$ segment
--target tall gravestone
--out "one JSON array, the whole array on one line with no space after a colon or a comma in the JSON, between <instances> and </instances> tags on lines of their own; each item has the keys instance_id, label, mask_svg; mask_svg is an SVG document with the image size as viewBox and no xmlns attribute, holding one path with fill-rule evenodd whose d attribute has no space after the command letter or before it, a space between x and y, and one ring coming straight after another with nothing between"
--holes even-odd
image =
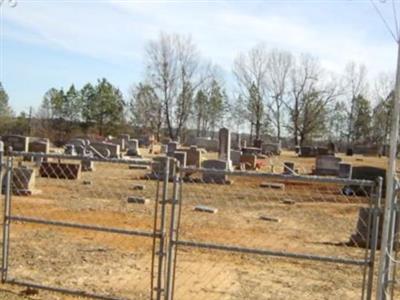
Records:
<instances>
[{"instance_id":1,"label":"tall gravestone","mask_svg":"<svg viewBox=\"0 0 400 300\"><path fill-rule=\"evenodd\" d=\"M227 162L227 168L230 169L231 167L231 160L230 156L231 152L231 137L230 130L226 128L221 128L219 132L219 149L218 154L219 160L222 160Z\"/></svg>"}]
</instances>

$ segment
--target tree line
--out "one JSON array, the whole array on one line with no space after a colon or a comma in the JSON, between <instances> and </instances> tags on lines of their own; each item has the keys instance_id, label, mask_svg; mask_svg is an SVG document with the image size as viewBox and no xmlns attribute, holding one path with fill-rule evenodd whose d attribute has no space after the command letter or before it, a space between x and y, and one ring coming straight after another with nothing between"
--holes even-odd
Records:
<instances>
[{"instance_id":1,"label":"tree line","mask_svg":"<svg viewBox=\"0 0 400 300\"><path fill-rule=\"evenodd\" d=\"M248 51L238 54L234 60L232 70L234 86L228 93L222 70L219 66L204 59L190 36L161 33L158 38L148 42L145 51L145 73L141 81L133 85L126 100L120 90L105 79L100 79L94 84L89 83L78 89L73 85L66 89L51 88L45 94L41 104L34 115L34 133L47 136L57 140L67 140L71 135L82 134L111 135L126 131L131 131L152 134L159 140L164 137L183 140L189 133L198 136L213 136L220 126L226 126L237 132L247 132L251 140L260 139L286 140L295 145L303 145L318 141L326 141L381 145L388 142L393 101L393 80L391 74L382 74L372 81L368 80L366 66L352 62L348 63L340 74L335 74L324 68L319 59L309 54L295 54L285 50L268 48L263 44L257 45ZM9 106L7 93L0 87L0 132L12 132L17 130L11 123L15 124L17 119ZM26 120L26 113L19 120ZM31 121L28 127L32 130Z\"/></svg>"}]
</instances>

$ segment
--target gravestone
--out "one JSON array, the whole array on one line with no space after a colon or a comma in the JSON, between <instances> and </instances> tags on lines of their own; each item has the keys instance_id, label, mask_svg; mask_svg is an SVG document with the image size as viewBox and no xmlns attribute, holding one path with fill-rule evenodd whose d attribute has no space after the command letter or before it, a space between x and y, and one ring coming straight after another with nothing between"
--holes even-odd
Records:
<instances>
[{"instance_id":1,"label":"gravestone","mask_svg":"<svg viewBox=\"0 0 400 300\"><path fill-rule=\"evenodd\" d=\"M3 142L6 153L11 146L13 151L24 152L28 152L29 146L29 137L22 136L18 135L7 135L0 137Z\"/></svg>"},{"instance_id":2,"label":"gravestone","mask_svg":"<svg viewBox=\"0 0 400 300\"><path fill-rule=\"evenodd\" d=\"M227 167L226 165L227 170L231 170L232 166L231 157L230 159L231 143L231 137L230 130L226 128L221 128L219 132L219 147L218 156L219 160L223 160L227 162Z\"/></svg>"},{"instance_id":3,"label":"gravestone","mask_svg":"<svg viewBox=\"0 0 400 300\"><path fill-rule=\"evenodd\" d=\"M35 157L34 161L35 159L35 165L36 167L40 167L43 161L43 157Z\"/></svg>"},{"instance_id":4,"label":"gravestone","mask_svg":"<svg viewBox=\"0 0 400 300\"><path fill-rule=\"evenodd\" d=\"M218 209L216 208L211 207L203 205L197 205L196 207L195 205L194 211L196 211L210 213L214 214L218 212Z\"/></svg>"},{"instance_id":5,"label":"gravestone","mask_svg":"<svg viewBox=\"0 0 400 300\"><path fill-rule=\"evenodd\" d=\"M240 163L244 165L246 170L255 170L257 166L257 155L253 154L243 153L240 157Z\"/></svg>"},{"instance_id":6,"label":"gravestone","mask_svg":"<svg viewBox=\"0 0 400 300\"><path fill-rule=\"evenodd\" d=\"M347 163L340 163L339 166L339 172L338 177L341 178L346 178L350 179L352 176L352 165Z\"/></svg>"},{"instance_id":7,"label":"gravestone","mask_svg":"<svg viewBox=\"0 0 400 300\"><path fill-rule=\"evenodd\" d=\"M128 168L134 170L148 170L149 168L149 166L145 165L131 164L133 165L129 165Z\"/></svg>"},{"instance_id":8,"label":"gravestone","mask_svg":"<svg viewBox=\"0 0 400 300\"><path fill-rule=\"evenodd\" d=\"M132 186L132 190L145 190L145 185L136 184Z\"/></svg>"},{"instance_id":9,"label":"gravestone","mask_svg":"<svg viewBox=\"0 0 400 300\"><path fill-rule=\"evenodd\" d=\"M228 182L228 176L225 174L219 174L211 172L209 172L206 170L203 173L203 181L207 183L221 183L223 184ZM202 167L205 169L209 169L217 170L226 171L228 167L228 162L224 160L206 160L202 163Z\"/></svg>"},{"instance_id":10,"label":"gravestone","mask_svg":"<svg viewBox=\"0 0 400 300\"><path fill-rule=\"evenodd\" d=\"M45 153L45 154L49 153L50 145L50 143L48 139L46 138L40 139L36 139L30 138L29 141L28 150L29 152L40 153Z\"/></svg>"},{"instance_id":11,"label":"gravestone","mask_svg":"<svg viewBox=\"0 0 400 300\"><path fill-rule=\"evenodd\" d=\"M278 143L263 143L261 146L261 150L263 154L267 154L280 155L281 153L281 144L280 142Z\"/></svg>"},{"instance_id":12,"label":"gravestone","mask_svg":"<svg viewBox=\"0 0 400 300\"><path fill-rule=\"evenodd\" d=\"M352 169L352 173L351 177L352 179L356 179L376 181L379 176L383 179L382 190L382 197L385 197L386 181L386 170L382 168L373 167L369 166L353 166ZM362 187L358 185L356 186L351 186L343 188L350 188L353 192L355 194L360 196L364 196L370 194L372 188L368 187Z\"/></svg>"},{"instance_id":13,"label":"gravestone","mask_svg":"<svg viewBox=\"0 0 400 300\"><path fill-rule=\"evenodd\" d=\"M73 145L75 150L76 154L82 156L86 155L86 149L89 143L91 143L87 140L82 138L75 138L68 141L67 145Z\"/></svg>"},{"instance_id":14,"label":"gravestone","mask_svg":"<svg viewBox=\"0 0 400 300\"><path fill-rule=\"evenodd\" d=\"M174 141L167 143L167 155L173 156L172 154L178 149L179 143Z\"/></svg>"},{"instance_id":15,"label":"gravestone","mask_svg":"<svg viewBox=\"0 0 400 300\"><path fill-rule=\"evenodd\" d=\"M232 165L235 166L239 166L241 161L240 158L242 154L242 152L238 150L231 150L230 157L231 157Z\"/></svg>"},{"instance_id":16,"label":"gravestone","mask_svg":"<svg viewBox=\"0 0 400 300\"><path fill-rule=\"evenodd\" d=\"M75 146L80 146L84 147L86 146L86 142L85 139L79 138L75 138L70 140L67 142L67 144L71 144Z\"/></svg>"},{"instance_id":17,"label":"gravestone","mask_svg":"<svg viewBox=\"0 0 400 300\"><path fill-rule=\"evenodd\" d=\"M194 166L197 168L199 168L201 166L202 156L201 150L196 147L198 146L191 146L189 150L187 152L187 158L186 165L189 166Z\"/></svg>"},{"instance_id":18,"label":"gravestone","mask_svg":"<svg viewBox=\"0 0 400 300\"><path fill-rule=\"evenodd\" d=\"M84 171L94 171L95 169L94 165L94 161L93 161L89 159L85 159L81 160L81 170Z\"/></svg>"},{"instance_id":19,"label":"gravestone","mask_svg":"<svg viewBox=\"0 0 400 300\"><path fill-rule=\"evenodd\" d=\"M260 187L263 188L277 189L284 190L285 188L285 184L281 183L269 182L264 182L260 184Z\"/></svg>"},{"instance_id":20,"label":"gravestone","mask_svg":"<svg viewBox=\"0 0 400 300\"><path fill-rule=\"evenodd\" d=\"M347 148L346 153L347 156L353 156L354 153L353 148Z\"/></svg>"},{"instance_id":21,"label":"gravestone","mask_svg":"<svg viewBox=\"0 0 400 300\"><path fill-rule=\"evenodd\" d=\"M176 151L173 153L173 157L177 159L178 162L179 160L180 166L181 167L186 167L187 159L187 153L183 151Z\"/></svg>"},{"instance_id":22,"label":"gravestone","mask_svg":"<svg viewBox=\"0 0 400 300\"><path fill-rule=\"evenodd\" d=\"M255 139L253 142L253 147L258 148L262 148L263 142L261 139Z\"/></svg>"},{"instance_id":23,"label":"gravestone","mask_svg":"<svg viewBox=\"0 0 400 300\"><path fill-rule=\"evenodd\" d=\"M267 216L265 215L263 215L258 218L261 220L275 222L279 223L282 221L279 218Z\"/></svg>"},{"instance_id":24,"label":"gravestone","mask_svg":"<svg viewBox=\"0 0 400 300\"><path fill-rule=\"evenodd\" d=\"M52 162L42 162L41 167L40 165L39 173L41 177L53 178L62 179L70 179L72 180L79 179L81 172L81 164L70 163Z\"/></svg>"},{"instance_id":25,"label":"gravestone","mask_svg":"<svg viewBox=\"0 0 400 300\"><path fill-rule=\"evenodd\" d=\"M120 145L107 142L93 142L90 144L90 148L92 148L96 151L94 151L95 156L97 153L95 152L97 152L103 156L105 158L109 158L107 157L114 158L118 158L121 156L120 149Z\"/></svg>"},{"instance_id":26,"label":"gravestone","mask_svg":"<svg viewBox=\"0 0 400 300\"><path fill-rule=\"evenodd\" d=\"M283 169L283 174L287 175L291 175L295 173L295 166L294 162L284 162Z\"/></svg>"},{"instance_id":27,"label":"gravestone","mask_svg":"<svg viewBox=\"0 0 400 300\"><path fill-rule=\"evenodd\" d=\"M134 196L129 196L127 200L128 203L141 204L149 204L150 202L150 200L146 198L142 197Z\"/></svg>"},{"instance_id":28,"label":"gravestone","mask_svg":"<svg viewBox=\"0 0 400 300\"><path fill-rule=\"evenodd\" d=\"M127 142L127 150L128 148L126 155L131 156L140 156L139 145L139 141L136 139L129 139Z\"/></svg>"},{"instance_id":29,"label":"gravestone","mask_svg":"<svg viewBox=\"0 0 400 300\"><path fill-rule=\"evenodd\" d=\"M77 154L75 147L76 146L72 144L68 144L66 145L65 145L64 149L64 153L67 155L71 155L76 156Z\"/></svg>"},{"instance_id":30,"label":"gravestone","mask_svg":"<svg viewBox=\"0 0 400 300\"><path fill-rule=\"evenodd\" d=\"M125 151L126 149L125 139L124 139L117 137L118 138L113 138L107 139L107 143L109 143L114 144L119 146L120 151Z\"/></svg>"},{"instance_id":31,"label":"gravestone","mask_svg":"<svg viewBox=\"0 0 400 300\"><path fill-rule=\"evenodd\" d=\"M349 240L346 244L350 246L365 248L367 247L367 241L368 233L370 234L369 238L371 239L372 224L369 226L369 219L373 211L368 207L363 207L359 209L359 213L356 228L356 233L352 234ZM379 218L378 231L377 248L380 249L381 243L381 234L383 226L383 218ZM399 236L400 232L398 232L400 220L400 210L395 215L395 235ZM394 249L400 249L400 243L398 238L394 245ZM371 246L369 244L369 249Z\"/></svg>"},{"instance_id":32,"label":"gravestone","mask_svg":"<svg viewBox=\"0 0 400 300\"><path fill-rule=\"evenodd\" d=\"M228 162L230 161L231 136L230 131L230 130L226 128L221 128L219 131L219 147L218 156L220 160L224 160Z\"/></svg>"},{"instance_id":33,"label":"gravestone","mask_svg":"<svg viewBox=\"0 0 400 300\"><path fill-rule=\"evenodd\" d=\"M13 168L12 179L11 185L13 194L18 195L30 195L34 192L35 188L35 170L29 168L23 167L19 167L17 168ZM6 181L6 176L2 179Z\"/></svg>"},{"instance_id":34,"label":"gravestone","mask_svg":"<svg viewBox=\"0 0 400 300\"><path fill-rule=\"evenodd\" d=\"M302 157L316 157L316 149L313 147L306 146L302 146L301 148L300 146L299 156Z\"/></svg>"},{"instance_id":35,"label":"gravestone","mask_svg":"<svg viewBox=\"0 0 400 300\"><path fill-rule=\"evenodd\" d=\"M327 175L338 176L339 174L339 165L342 159L337 157L326 155L322 156L318 156L316 159L316 163L315 170L316 175Z\"/></svg>"},{"instance_id":36,"label":"gravestone","mask_svg":"<svg viewBox=\"0 0 400 300\"><path fill-rule=\"evenodd\" d=\"M173 179L174 164L171 158L163 156L158 156L160 157L154 157L152 162L151 165L151 173L148 177L152 179L158 179L163 180L164 178L166 165L168 159L170 160L169 167L169 180Z\"/></svg>"},{"instance_id":37,"label":"gravestone","mask_svg":"<svg viewBox=\"0 0 400 300\"><path fill-rule=\"evenodd\" d=\"M261 153L261 148L249 147L243 147L242 150L242 154L249 154L260 155Z\"/></svg>"},{"instance_id":38,"label":"gravestone","mask_svg":"<svg viewBox=\"0 0 400 300\"><path fill-rule=\"evenodd\" d=\"M120 134L118 137L119 139L125 141L123 142L124 144L125 149L120 149L123 150L128 149L128 143L130 139L130 135L128 134Z\"/></svg>"}]
</instances>

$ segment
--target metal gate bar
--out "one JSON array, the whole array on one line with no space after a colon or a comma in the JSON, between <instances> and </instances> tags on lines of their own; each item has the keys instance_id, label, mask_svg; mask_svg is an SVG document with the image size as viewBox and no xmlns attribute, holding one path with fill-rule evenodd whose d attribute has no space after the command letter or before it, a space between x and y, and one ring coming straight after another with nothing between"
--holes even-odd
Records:
<instances>
[{"instance_id":1,"label":"metal gate bar","mask_svg":"<svg viewBox=\"0 0 400 300\"><path fill-rule=\"evenodd\" d=\"M309 260L337 263L351 265L366 266L370 264L370 260L362 260L342 258L338 257L303 254L279 251L273 251L265 249L260 249L243 247L226 245L210 243L196 242L189 241L185 240L181 240L174 242L177 245L195 248L208 249L227 251L242 253L262 255L267 256L282 257Z\"/></svg>"},{"instance_id":2,"label":"metal gate bar","mask_svg":"<svg viewBox=\"0 0 400 300\"><path fill-rule=\"evenodd\" d=\"M9 243L10 237L10 227L11 223L10 219L11 209L11 188L12 166L12 158L8 157L6 165L6 183L5 198L4 209L3 232L3 239L2 256L3 254L2 261L2 283L7 282L8 269L9 247L10 241ZM4 152L1 152L0 155L2 156Z\"/></svg>"},{"instance_id":3,"label":"metal gate bar","mask_svg":"<svg viewBox=\"0 0 400 300\"><path fill-rule=\"evenodd\" d=\"M55 226L62 227L75 228L88 230L95 231L114 233L125 235L135 236L154 237L160 237L161 234L148 231L132 230L108 227L104 227L95 225L89 225L77 223L64 222L58 221L49 220L45 220L37 218L18 216L10 216L8 219L11 221L20 221L26 223L42 224Z\"/></svg>"}]
</instances>

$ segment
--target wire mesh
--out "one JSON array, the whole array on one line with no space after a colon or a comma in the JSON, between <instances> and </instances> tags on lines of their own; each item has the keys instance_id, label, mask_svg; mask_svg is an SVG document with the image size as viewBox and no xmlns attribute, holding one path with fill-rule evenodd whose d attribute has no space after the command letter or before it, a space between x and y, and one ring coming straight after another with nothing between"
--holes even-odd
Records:
<instances>
[{"instance_id":1,"label":"wire mesh","mask_svg":"<svg viewBox=\"0 0 400 300\"><path fill-rule=\"evenodd\" d=\"M182 195L180 207L179 237L177 243L178 248L174 296L179 299L296 299L301 295L309 299L360 299L369 278L368 267L371 251L370 251L373 208L376 204L376 195L373 182L357 182L329 178L302 176L283 176L275 169L276 175L247 172L225 172L200 169L185 169L182 173ZM330 280L322 278L329 273Z\"/></svg>"},{"instance_id":2,"label":"wire mesh","mask_svg":"<svg viewBox=\"0 0 400 300\"><path fill-rule=\"evenodd\" d=\"M161 194L160 177L153 180L143 179L147 168L133 168L125 161L98 161L82 160L70 157L43 157L35 161L17 155L12 157L13 163L10 169L10 191L12 195L12 206L10 218L11 226L10 246L8 258L7 282L25 283L48 287L60 287L70 292L77 291L83 295L96 296L120 299L148 299L157 278L158 259L154 259L160 243L160 225L157 221L160 209L159 198ZM7 190L7 184L3 180L3 190Z\"/></svg>"}]
</instances>

